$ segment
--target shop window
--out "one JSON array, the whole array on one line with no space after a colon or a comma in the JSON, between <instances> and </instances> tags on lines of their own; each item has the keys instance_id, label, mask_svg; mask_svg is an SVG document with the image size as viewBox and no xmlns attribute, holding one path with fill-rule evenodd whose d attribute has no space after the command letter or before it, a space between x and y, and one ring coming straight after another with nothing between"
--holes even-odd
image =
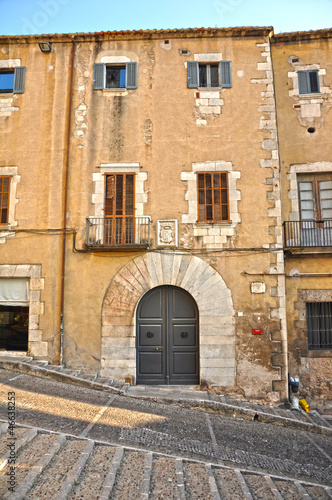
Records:
<instances>
[{"instance_id":1,"label":"shop window","mask_svg":"<svg viewBox=\"0 0 332 500\"><path fill-rule=\"evenodd\" d=\"M0 349L11 351L28 351L29 308L29 280L24 278L0 278Z\"/></svg>"}]
</instances>

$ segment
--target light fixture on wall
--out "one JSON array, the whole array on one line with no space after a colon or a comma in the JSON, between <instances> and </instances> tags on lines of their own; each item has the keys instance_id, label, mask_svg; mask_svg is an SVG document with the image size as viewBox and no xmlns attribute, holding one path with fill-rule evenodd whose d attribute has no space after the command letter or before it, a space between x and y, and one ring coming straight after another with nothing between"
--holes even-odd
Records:
<instances>
[{"instance_id":1,"label":"light fixture on wall","mask_svg":"<svg viewBox=\"0 0 332 500\"><path fill-rule=\"evenodd\" d=\"M52 51L52 47L51 47L50 43L46 42L40 42L39 45L40 50L44 53L48 53Z\"/></svg>"}]
</instances>

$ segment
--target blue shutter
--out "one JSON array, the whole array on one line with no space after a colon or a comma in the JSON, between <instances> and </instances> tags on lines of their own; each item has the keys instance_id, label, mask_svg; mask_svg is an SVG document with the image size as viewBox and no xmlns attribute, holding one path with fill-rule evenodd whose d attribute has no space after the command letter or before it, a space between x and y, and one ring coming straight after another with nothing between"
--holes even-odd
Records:
<instances>
[{"instance_id":1,"label":"blue shutter","mask_svg":"<svg viewBox=\"0 0 332 500\"><path fill-rule=\"evenodd\" d=\"M94 90L100 90L104 88L105 68L105 64L103 63L95 63L94 66Z\"/></svg>"},{"instance_id":2,"label":"blue shutter","mask_svg":"<svg viewBox=\"0 0 332 500\"><path fill-rule=\"evenodd\" d=\"M126 88L129 89L136 89L137 87L137 63L135 62L128 62L130 63L126 63Z\"/></svg>"},{"instance_id":3,"label":"blue shutter","mask_svg":"<svg viewBox=\"0 0 332 500\"><path fill-rule=\"evenodd\" d=\"M229 88L232 87L231 78L231 61L220 61L221 84L221 87L225 87Z\"/></svg>"},{"instance_id":4,"label":"blue shutter","mask_svg":"<svg viewBox=\"0 0 332 500\"><path fill-rule=\"evenodd\" d=\"M199 67L198 62L194 61L188 61L187 66L187 68L188 88L195 88L199 87Z\"/></svg>"},{"instance_id":5,"label":"blue shutter","mask_svg":"<svg viewBox=\"0 0 332 500\"><path fill-rule=\"evenodd\" d=\"M320 92L319 83L318 70L308 71L308 76L310 89L310 93L318 93Z\"/></svg>"},{"instance_id":6,"label":"blue shutter","mask_svg":"<svg viewBox=\"0 0 332 500\"><path fill-rule=\"evenodd\" d=\"M14 74L14 78L13 93L24 93L25 83L25 67L21 66L23 67L15 67Z\"/></svg>"},{"instance_id":7,"label":"blue shutter","mask_svg":"<svg viewBox=\"0 0 332 500\"><path fill-rule=\"evenodd\" d=\"M307 71L298 71L298 80L299 90L299 94L308 94L309 92L308 86Z\"/></svg>"}]
</instances>

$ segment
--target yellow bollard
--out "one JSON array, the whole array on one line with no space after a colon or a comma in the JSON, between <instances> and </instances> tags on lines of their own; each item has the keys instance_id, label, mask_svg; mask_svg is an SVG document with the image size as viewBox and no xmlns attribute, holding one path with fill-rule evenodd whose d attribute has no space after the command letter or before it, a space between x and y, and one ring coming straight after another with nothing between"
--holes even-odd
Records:
<instances>
[{"instance_id":1,"label":"yellow bollard","mask_svg":"<svg viewBox=\"0 0 332 500\"><path fill-rule=\"evenodd\" d=\"M299 404L304 411L306 412L310 412L311 410L308 403L307 403L305 399L301 399L300 401L299 399Z\"/></svg>"}]
</instances>

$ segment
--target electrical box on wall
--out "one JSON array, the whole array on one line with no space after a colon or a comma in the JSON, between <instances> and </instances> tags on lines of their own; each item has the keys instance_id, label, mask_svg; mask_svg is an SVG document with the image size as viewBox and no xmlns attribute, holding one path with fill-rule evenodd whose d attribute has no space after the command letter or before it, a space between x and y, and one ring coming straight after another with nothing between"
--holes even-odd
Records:
<instances>
[{"instance_id":1,"label":"electrical box on wall","mask_svg":"<svg viewBox=\"0 0 332 500\"><path fill-rule=\"evenodd\" d=\"M252 329L252 334L255 335L262 335L263 332L262 329Z\"/></svg>"}]
</instances>

